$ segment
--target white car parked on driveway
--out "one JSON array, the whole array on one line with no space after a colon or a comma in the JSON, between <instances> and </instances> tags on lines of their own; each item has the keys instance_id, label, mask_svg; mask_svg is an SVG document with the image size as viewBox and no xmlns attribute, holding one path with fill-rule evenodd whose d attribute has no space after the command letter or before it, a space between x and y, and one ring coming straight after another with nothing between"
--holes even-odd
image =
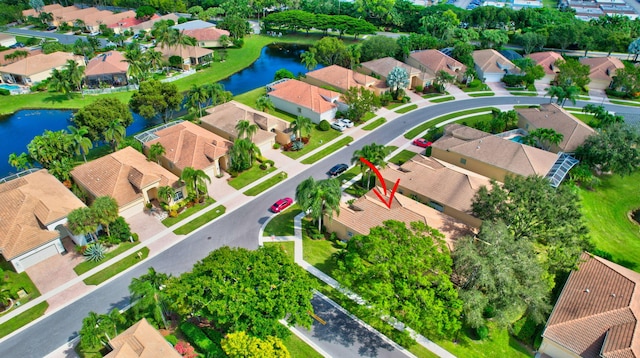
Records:
<instances>
[{"instance_id":1,"label":"white car parked on driveway","mask_svg":"<svg viewBox=\"0 0 640 358\"><path fill-rule=\"evenodd\" d=\"M354 126L354 124L351 120L344 118L340 118L335 121L343 124L348 128L350 128Z\"/></svg>"},{"instance_id":2,"label":"white car parked on driveway","mask_svg":"<svg viewBox=\"0 0 640 358\"><path fill-rule=\"evenodd\" d=\"M335 122L331 124L331 128L332 128L341 132L348 128L347 127L347 126L341 122Z\"/></svg>"}]
</instances>

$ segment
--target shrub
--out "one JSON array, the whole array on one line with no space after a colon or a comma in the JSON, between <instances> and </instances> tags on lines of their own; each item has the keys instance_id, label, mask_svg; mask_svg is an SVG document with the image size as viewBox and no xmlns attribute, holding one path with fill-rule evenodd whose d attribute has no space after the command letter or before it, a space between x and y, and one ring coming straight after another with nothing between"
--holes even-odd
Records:
<instances>
[{"instance_id":1,"label":"shrub","mask_svg":"<svg viewBox=\"0 0 640 358\"><path fill-rule=\"evenodd\" d=\"M122 242L128 240L131 235L130 227L123 217L118 217L114 222L109 225L109 232L111 236L117 239Z\"/></svg>"},{"instance_id":2,"label":"shrub","mask_svg":"<svg viewBox=\"0 0 640 358\"><path fill-rule=\"evenodd\" d=\"M326 120L321 120L317 127L319 131L326 131L330 130L330 123Z\"/></svg>"},{"instance_id":3,"label":"shrub","mask_svg":"<svg viewBox=\"0 0 640 358\"><path fill-rule=\"evenodd\" d=\"M178 20L178 24L182 24L188 21L188 19L183 17L180 17Z\"/></svg>"},{"instance_id":4,"label":"shrub","mask_svg":"<svg viewBox=\"0 0 640 358\"><path fill-rule=\"evenodd\" d=\"M470 88L475 88L480 87L482 83L480 79L475 79L473 80L467 84L467 87Z\"/></svg>"},{"instance_id":5,"label":"shrub","mask_svg":"<svg viewBox=\"0 0 640 358\"><path fill-rule=\"evenodd\" d=\"M0 89L0 96L8 96L10 95L10 91L6 89Z\"/></svg>"},{"instance_id":6,"label":"shrub","mask_svg":"<svg viewBox=\"0 0 640 358\"><path fill-rule=\"evenodd\" d=\"M416 92L422 92L424 90L424 86L420 85L416 85L414 89L415 89Z\"/></svg>"},{"instance_id":7,"label":"shrub","mask_svg":"<svg viewBox=\"0 0 640 358\"><path fill-rule=\"evenodd\" d=\"M402 97L402 103L408 103L412 100L407 96L403 96L405 97Z\"/></svg>"},{"instance_id":8,"label":"shrub","mask_svg":"<svg viewBox=\"0 0 640 358\"><path fill-rule=\"evenodd\" d=\"M181 355L186 358L194 358L198 357L198 354L196 353L194 348L187 342L183 341L179 341L174 345L174 349Z\"/></svg>"},{"instance_id":9,"label":"shrub","mask_svg":"<svg viewBox=\"0 0 640 358\"><path fill-rule=\"evenodd\" d=\"M273 149L279 149L281 145L278 143L274 143L273 145Z\"/></svg>"},{"instance_id":10,"label":"shrub","mask_svg":"<svg viewBox=\"0 0 640 358\"><path fill-rule=\"evenodd\" d=\"M199 327L190 322L185 321L180 325L180 329L187 339L191 343L199 350L203 353L214 352L215 350L215 346L214 342L209 339Z\"/></svg>"},{"instance_id":11,"label":"shrub","mask_svg":"<svg viewBox=\"0 0 640 358\"><path fill-rule=\"evenodd\" d=\"M534 336L536 333L538 325L533 320L528 317L523 317L512 325L511 330L513 335L521 341L527 344L531 344Z\"/></svg>"},{"instance_id":12,"label":"shrub","mask_svg":"<svg viewBox=\"0 0 640 358\"><path fill-rule=\"evenodd\" d=\"M484 326L481 326L476 329L476 333L478 337L480 340L484 340L488 338L489 334L489 330L487 326L483 325Z\"/></svg>"},{"instance_id":13,"label":"shrub","mask_svg":"<svg viewBox=\"0 0 640 358\"><path fill-rule=\"evenodd\" d=\"M244 40L241 38L237 38L233 40L233 45L238 48L242 48L244 45Z\"/></svg>"},{"instance_id":14,"label":"shrub","mask_svg":"<svg viewBox=\"0 0 640 358\"><path fill-rule=\"evenodd\" d=\"M262 170L266 170L268 167L268 165L264 163L261 163L259 166L260 169Z\"/></svg>"},{"instance_id":15,"label":"shrub","mask_svg":"<svg viewBox=\"0 0 640 358\"><path fill-rule=\"evenodd\" d=\"M225 357L226 355L222 349L220 343L224 337L223 336L220 332L214 329L208 328L203 329L203 330L207 337L214 342L214 348L215 350L212 355L214 357Z\"/></svg>"},{"instance_id":16,"label":"shrub","mask_svg":"<svg viewBox=\"0 0 640 358\"><path fill-rule=\"evenodd\" d=\"M83 254L86 260L88 261L95 262L99 262L103 260L105 256L106 250L106 249L102 244L98 243L94 243L90 245L88 245Z\"/></svg>"},{"instance_id":17,"label":"shrub","mask_svg":"<svg viewBox=\"0 0 640 358\"><path fill-rule=\"evenodd\" d=\"M524 76L511 74L506 74L508 75L503 76L502 80L508 88L509 87L524 87L525 83L525 81Z\"/></svg>"},{"instance_id":18,"label":"shrub","mask_svg":"<svg viewBox=\"0 0 640 358\"><path fill-rule=\"evenodd\" d=\"M301 140L305 145L308 144L309 140L309 137L302 137Z\"/></svg>"},{"instance_id":19,"label":"shrub","mask_svg":"<svg viewBox=\"0 0 640 358\"><path fill-rule=\"evenodd\" d=\"M266 160L265 163L266 164L272 167L276 164L275 163L273 160Z\"/></svg>"},{"instance_id":20,"label":"shrub","mask_svg":"<svg viewBox=\"0 0 640 358\"><path fill-rule=\"evenodd\" d=\"M132 233L132 235L131 236L134 242L138 242L139 240L139 235L136 233Z\"/></svg>"},{"instance_id":21,"label":"shrub","mask_svg":"<svg viewBox=\"0 0 640 358\"><path fill-rule=\"evenodd\" d=\"M301 141L296 141L294 142L293 143L291 149L295 151L297 151L303 149L304 145L305 144Z\"/></svg>"},{"instance_id":22,"label":"shrub","mask_svg":"<svg viewBox=\"0 0 640 358\"><path fill-rule=\"evenodd\" d=\"M177 344L178 340L174 335L167 335L166 337L165 335L165 340L166 340L174 346Z\"/></svg>"}]
</instances>

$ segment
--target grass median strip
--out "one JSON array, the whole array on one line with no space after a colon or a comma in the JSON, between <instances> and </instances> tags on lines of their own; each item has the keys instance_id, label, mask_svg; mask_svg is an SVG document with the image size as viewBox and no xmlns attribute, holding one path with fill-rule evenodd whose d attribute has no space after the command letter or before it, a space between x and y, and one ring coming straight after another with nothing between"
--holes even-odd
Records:
<instances>
[{"instance_id":1,"label":"grass median strip","mask_svg":"<svg viewBox=\"0 0 640 358\"><path fill-rule=\"evenodd\" d=\"M203 204L198 203L187 209L181 213L176 217L168 217L161 221L166 227L170 227L179 222L183 220L204 209L216 201L208 196Z\"/></svg>"},{"instance_id":2,"label":"grass median strip","mask_svg":"<svg viewBox=\"0 0 640 358\"><path fill-rule=\"evenodd\" d=\"M537 93L535 92L516 91L515 91L511 91L510 94L516 96L528 96L533 97L537 96Z\"/></svg>"},{"instance_id":3,"label":"grass median strip","mask_svg":"<svg viewBox=\"0 0 640 358\"><path fill-rule=\"evenodd\" d=\"M142 247L139 251L130 255L93 275L83 280L85 284L90 285L98 285L103 282L112 277L145 259L149 253L149 249L146 247Z\"/></svg>"},{"instance_id":4,"label":"grass median strip","mask_svg":"<svg viewBox=\"0 0 640 358\"><path fill-rule=\"evenodd\" d=\"M220 205L207 212L195 219L189 222L175 230L173 232L178 235L185 235L190 233L205 224L217 218L225 213L226 209L223 205Z\"/></svg>"},{"instance_id":5,"label":"grass median strip","mask_svg":"<svg viewBox=\"0 0 640 358\"><path fill-rule=\"evenodd\" d=\"M287 172L281 172L259 184L252 188L244 192L245 195L250 196L255 196L270 188L274 186L281 181L287 178Z\"/></svg>"},{"instance_id":6,"label":"grass median strip","mask_svg":"<svg viewBox=\"0 0 640 358\"><path fill-rule=\"evenodd\" d=\"M124 242L120 244L116 248L109 252L105 255L105 259L100 262L86 261L79 264L74 267L74 271L79 275L89 271L94 268L111 259L133 247L139 244L139 242L133 242L135 243L128 242Z\"/></svg>"},{"instance_id":7,"label":"grass median strip","mask_svg":"<svg viewBox=\"0 0 640 358\"><path fill-rule=\"evenodd\" d=\"M436 126L438 124L448 120L454 118L477 113L489 112L498 108L492 107L481 107L483 108L478 108L455 112L444 115L436 118L430 121L423 123L416 127L405 133L404 137L408 139L412 139L429 129Z\"/></svg>"},{"instance_id":8,"label":"grass median strip","mask_svg":"<svg viewBox=\"0 0 640 358\"><path fill-rule=\"evenodd\" d=\"M38 318L44 314L49 305L46 301L44 301L10 319L1 325L0 326L0 338L1 338L24 326L29 323Z\"/></svg>"},{"instance_id":9,"label":"grass median strip","mask_svg":"<svg viewBox=\"0 0 640 358\"><path fill-rule=\"evenodd\" d=\"M275 171L278 168L270 167L265 170L260 169L259 163L255 163L252 167L245 171L241 173L239 173L237 177L232 179L227 183L235 189L238 190L263 177L270 173Z\"/></svg>"},{"instance_id":10,"label":"grass median strip","mask_svg":"<svg viewBox=\"0 0 640 358\"><path fill-rule=\"evenodd\" d=\"M405 107L399 109L394 112L399 113L401 114L409 112L418 108L418 107L416 104L412 104L412 105Z\"/></svg>"},{"instance_id":11,"label":"grass median strip","mask_svg":"<svg viewBox=\"0 0 640 358\"><path fill-rule=\"evenodd\" d=\"M623 101L610 99L610 102L614 104L629 106L640 107L640 103L631 101Z\"/></svg>"},{"instance_id":12,"label":"grass median strip","mask_svg":"<svg viewBox=\"0 0 640 358\"><path fill-rule=\"evenodd\" d=\"M451 101L455 99L455 97L453 96L447 96L445 97L441 97L430 100L431 103L440 103L448 101Z\"/></svg>"},{"instance_id":13,"label":"grass median strip","mask_svg":"<svg viewBox=\"0 0 640 358\"><path fill-rule=\"evenodd\" d=\"M324 158L334 152L340 149L349 143L353 141L353 139L351 136L347 136L328 146L310 156L306 158L301 162L304 164L312 164L319 160Z\"/></svg>"},{"instance_id":14,"label":"grass median strip","mask_svg":"<svg viewBox=\"0 0 640 358\"><path fill-rule=\"evenodd\" d=\"M362 127L363 130L368 130L366 131L372 130L386 123L386 119L384 118L380 118Z\"/></svg>"},{"instance_id":15,"label":"grass median strip","mask_svg":"<svg viewBox=\"0 0 640 358\"><path fill-rule=\"evenodd\" d=\"M492 92L481 92L477 93L469 93L468 95L471 97L485 97L492 96L496 95Z\"/></svg>"},{"instance_id":16,"label":"grass median strip","mask_svg":"<svg viewBox=\"0 0 640 358\"><path fill-rule=\"evenodd\" d=\"M263 236L294 236L294 218L303 211L301 209L296 203L294 205L277 215L266 225L263 232Z\"/></svg>"}]
</instances>

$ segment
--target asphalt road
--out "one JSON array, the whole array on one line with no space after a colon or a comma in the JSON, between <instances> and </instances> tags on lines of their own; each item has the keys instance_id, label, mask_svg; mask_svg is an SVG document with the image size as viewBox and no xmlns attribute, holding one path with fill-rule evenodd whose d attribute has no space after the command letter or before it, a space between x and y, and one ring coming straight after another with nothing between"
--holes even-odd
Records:
<instances>
[{"instance_id":1,"label":"asphalt road","mask_svg":"<svg viewBox=\"0 0 640 358\"><path fill-rule=\"evenodd\" d=\"M337 163L349 163L353 152L365 145L373 142L383 144L387 143L418 124L440 115L469 108L500 105L519 104L537 104L549 102L547 98L531 97L482 97L444 103L416 110L385 124L371 133L339 151L334 153L298 175L294 176L235 210L228 213L175 245L171 248L148 260L127 273L43 319L39 322L0 343L0 357L9 357L38 358L44 356L76 337L83 318L91 311L106 313L115 307L122 308L129 303L127 287L132 279L145 273L148 267L153 267L158 271L176 275L191 269L194 263L203 258L211 251L226 245L251 249L256 249L258 245L257 235L260 227L271 214L266 210L272 203L285 196L293 197L298 183L310 176L320 179L324 179L329 168ZM630 110L626 106L606 105L607 109L613 111ZM340 344L334 340L326 340L322 346L327 351L326 344ZM355 349L350 356L359 356ZM578 102L578 106L584 106L585 102ZM344 358L350 355L339 355Z\"/></svg>"},{"instance_id":2,"label":"asphalt road","mask_svg":"<svg viewBox=\"0 0 640 358\"><path fill-rule=\"evenodd\" d=\"M28 29L10 28L6 32L26 36L45 37L57 39L61 44L74 44L77 39L81 39L86 42L86 36L82 36L62 34L55 32L40 31ZM99 38L102 46L106 46L107 42L104 38Z\"/></svg>"}]
</instances>

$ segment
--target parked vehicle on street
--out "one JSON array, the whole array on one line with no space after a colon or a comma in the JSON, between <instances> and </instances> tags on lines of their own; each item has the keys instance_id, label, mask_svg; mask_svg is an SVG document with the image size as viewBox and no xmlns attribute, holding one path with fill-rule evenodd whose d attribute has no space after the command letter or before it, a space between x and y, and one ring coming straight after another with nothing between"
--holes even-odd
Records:
<instances>
[{"instance_id":1,"label":"parked vehicle on street","mask_svg":"<svg viewBox=\"0 0 640 358\"><path fill-rule=\"evenodd\" d=\"M290 206L293 202L292 198L287 197L279 200L270 207L270 210L274 213L278 213Z\"/></svg>"},{"instance_id":2,"label":"parked vehicle on street","mask_svg":"<svg viewBox=\"0 0 640 358\"><path fill-rule=\"evenodd\" d=\"M349 165L342 163L334 166L329 170L328 175L334 177L332 176L337 176L341 174L347 170Z\"/></svg>"}]
</instances>

